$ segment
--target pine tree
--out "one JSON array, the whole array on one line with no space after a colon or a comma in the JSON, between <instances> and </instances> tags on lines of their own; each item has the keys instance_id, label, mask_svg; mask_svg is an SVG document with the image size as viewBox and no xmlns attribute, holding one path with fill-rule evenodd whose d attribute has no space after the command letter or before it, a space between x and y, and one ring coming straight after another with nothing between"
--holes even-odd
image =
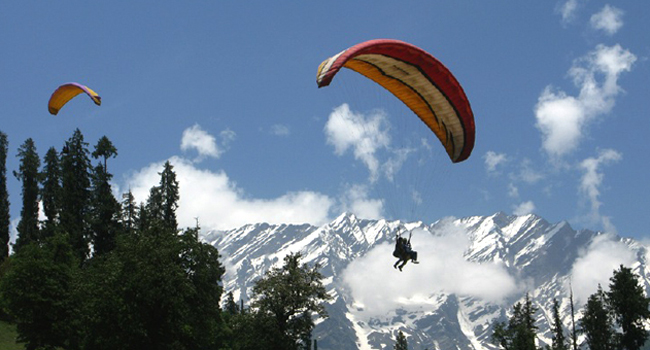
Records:
<instances>
[{"instance_id":1,"label":"pine tree","mask_svg":"<svg viewBox=\"0 0 650 350\"><path fill-rule=\"evenodd\" d=\"M553 334L551 350L568 350L568 345L564 333L563 325L560 317L558 300L554 297L552 311L553 323L551 329Z\"/></svg>"},{"instance_id":2,"label":"pine tree","mask_svg":"<svg viewBox=\"0 0 650 350\"><path fill-rule=\"evenodd\" d=\"M239 313L239 305L234 301L234 297L232 291L231 291L227 293L227 297L224 306L224 310L230 314L231 315L235 315Z\"/></svg>"},{"instance_id":3,"label":"pine tree","mask_svg":"<svg viewBox=\"0 0 650 350\"><path fill-rule=\"evenodd\" d=\"M401 330L397 334L396 338L396 342L394 346L394 350L408 350L408 346L407 339Z\"/></svg>"},{"instance_id":4,"label":"pine tree","mask_svg":"<svg viewBox=\"0 0 650 350\"><path fill-rule=\"evenodd\" d=\"M582 319L579 322L582 332L586 337L586 342L590 350L612 350L615 348L614 343L614 337L615 333L613 327L613 321L610 315L605 294L600 285L598 285L598 290L588 298Z\"/></svg>"},{"instance_id":5,"label":"pine tree","mask_svg":"<svg viewBox=\"0 0 650 350\"><path fill-rule=\"evenodd\" d=\"M631 269L620 265L619 270L614 271L614 275L610 279L609 292L606 293L608 303L614 315L616 323L623 332L617 336L618 342L618 347L622 349L633 350L638 350L643 346L648 338L648 332L643 325L650 317L650 299L645 296L645 293L636 276Z\"/></svg>"},{"instance_id":6,"label":"pine tree","mask_svg":"<svg viewBox=\"0 0 650 350\"><path fill-rule=\"evenodd\" d=\"M95 150L92 154L93 158L97 159L102 156L103 160L104 170L107 171L107 158L115 158L117 155L117 150L109 139L104 135L98 142L95 146Z\"/></svg>"},{"instance_id":7,"label":"pine tree","mask_svg":"<svg viewBox=\"0 0 650 350\"><path fill-rule=\"evenodd\" d=\"M92 200L91 204L92 216L91 222L93 235L93 241L95 253L99 255L106 253L114 249L116 242L116 238L120 229L119 219L121 210L121 206L112 194L110 183L112 176L107 170L107 158L117 156L117 150L105 135L98 142L92 155L96 159L103 156L103 163L98 164L94 169L92 176Z\"/></svg>"},{"instance_id":8,"label":"pine tree","mask_svg":"<svg viewBox=\"0 0 650 350\"><path fill-rule=\"evenodd\" d=\"M132 193L130 189L129 191L121 196L123 200L121 204L121 223L126 233L132 233L136 228L136 224L138 220L138 207L135 202L135 198Z\"/></svg>"},{"instance_id":9,"label":"pine tree","mask_svg":"<svg viewBox=\"0 0 650 350\"><path fill-rule=\"evenodd\" d=\"M62 229L69 234L73 249L82 263L86 258L89 252L90 228L89 222L90 206L90 161L88 157L88 144L84 142L84 138L80 130L76 129L70 139L66 142L61 156L62 176L61 223Z\"/></svg>"},{"instance_id":10,"label":"pine tree","mask_svg":"<svg viewBox=\"0 0 650 350\"><path fill-rule=\"evenodd\" d=\"M158 226L166 232L176 234L178 227L176 216L176 210L178 207L179 193L178 182L172 166L168 160L164 165L163 172L159 173L161 176L160 184L150 189L149 197L147 201L146 210L148 225Z\"/></svg>"},{"instance_id":11,"label":"pine tree","mask_svg":"<svg viewBox=\"0 0 650 350\"><path fill-rule=\"evenodd\" d=\"M99 164L94 170L92 177L91 225L93 234L93 244L96 255L104 254L109 252L115 247L117 235L120 230L120 226L118 220L120 212L120 205L112 194L109 181L113 175L107 173L103 165Z\"/></svg>"},{"instance_id":12,"label":"pine tree","mask_svg":"<svg viewBox=\"0 0 650 350\"><path fill-rule=\"evenodd\" d=\"M39 177L40 159L37 153L34 141L29 137L18 150L18 156L20 159L19 171L14 171L14 175L22 184L22 202L21 217L17 227L18 235L14 249L18 250L23 246L33 242L38 242L40 238L38 215L39 209L39 204L38 200L39 194Z\"/></svg>"},{"instance_id":13,"label":"pine tree","mask_svg":"<svg viewBox=\"0 0 650 350\"><path fill-rule=\"evenodd\" d=\"M44 214L46 218L42 228L42 235L44 238L51 237L56 233L60 223L61 203L61 197L62 193L61 186L61 167L58 152L52 147L47 152L44 158L44 165L42 183L41 197Z\"/></svg>"},{"instance_id":14,"label":"pine tree","mask_svg":"<svg viewBox=\"0 0 650 350\"><path fill-rule=\"evenodd\" d=\"M0 131L0 264L9 256L9 246L10 234L9 236L10 220L9 201L7 185L6 168L6 164L8 149L8 139L6 134Z\"/></svg>"},{"instance_id":15,"label":"pine tree","mask_svg":"<svg viewBox=\"0 0 650 350\"><path fill-rule=\"evenodd\" d=\"M535 343L536 333L537 328L535 324L534 316L537 310L532 304L529 294L527 293L525 297L524 303L518 302L514 305L512 315L509 319L507 324L503 322L496 322L492 337L493 341L506 350L537 350Z\"/></svg>"},{"instance_id":16,"label":"pine tree","mask_svg":"<svg viewBox=\"0 0 650 350\"><path fill-rule=\"evenodd\" d=\"M179 194L179 185L172 165L167 161L164 166L164 170L161 174L160 191L162 202L162 220L166 228L176 231L177 229L176 209L178 208Z\"/></svg>"},{"instance_id":17,"label":"pine tree","mask_svg":"<svg viewBox=\"0 0 650 350\"><path fill-rule=\"evenodd\" d=\"M572 350L578 350L577 339L577 333L575 325L575 312L573 294L572 286L570 283L570 294L571 316L571 340Z\"/></svg>"}]
</instances>

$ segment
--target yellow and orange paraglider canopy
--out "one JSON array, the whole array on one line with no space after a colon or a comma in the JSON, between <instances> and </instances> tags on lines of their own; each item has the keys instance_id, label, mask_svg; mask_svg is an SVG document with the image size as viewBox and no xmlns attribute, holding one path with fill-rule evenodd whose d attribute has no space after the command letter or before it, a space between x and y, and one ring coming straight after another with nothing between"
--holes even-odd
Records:
<instances>
[{"instance_id":1,"label":"yellow and orange paraglider canopy","mask_svg":"<svg viewBox=\"0 0 650 350\"><path fill-rule=\"evenodd\" d=\"M48 110L52 115L56 115L65 104L80 93L86 93L93 101L97 105L101 105L101 97L94 91L86 86L72 82L71 83L67 83L60 86L54 91L50 98L48 105Z\"/></svg>"},{"instance_id":2,"label":"yellow and orange paraglider canopy","mask_svg":"<svg viewBox=\"0 0 650 350\"><path fill-rule=\"evenodd\" d=\"M461 162L470 156L475 143L475 129L473 112L463 89L456 79L444 65L430 54L415 46L398 40L380 39L363 42L351 47L327 59L320 64L317 77L318 88L329 85L336 74L343 67L353 70L376 82L397 97L417 115L434 133L443 145L453 163Z\"/></svg>"}]
</instances>

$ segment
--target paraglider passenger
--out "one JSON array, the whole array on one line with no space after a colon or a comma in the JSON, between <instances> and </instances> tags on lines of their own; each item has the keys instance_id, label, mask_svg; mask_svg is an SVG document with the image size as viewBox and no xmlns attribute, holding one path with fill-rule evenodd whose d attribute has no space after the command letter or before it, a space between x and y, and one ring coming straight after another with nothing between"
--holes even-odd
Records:
<instances>
[{"instance_id":1,"label":"paraglider passenger","mask_svg":"<svg viewBox=\"0 0 650 350\"><path fill-rule=\"evenodd\" d=\"M394 264L394 268L399 268L400 272L409 260L416 264L418 263L417 258L417 252L412 249L410 242L410 237L409 240L397 234L396 240L396 244L395 249L392 255L398 258L397 262Z\"/></svg>"}]
</instances>

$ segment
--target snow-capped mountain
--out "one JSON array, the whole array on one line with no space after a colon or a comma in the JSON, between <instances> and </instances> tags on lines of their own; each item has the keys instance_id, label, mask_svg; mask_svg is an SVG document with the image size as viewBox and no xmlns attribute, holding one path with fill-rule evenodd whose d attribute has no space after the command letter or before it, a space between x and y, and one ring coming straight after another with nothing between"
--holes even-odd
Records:
<instances>
[{"instance_id":1,"label":"snow-capped mountain","mask_svg":"<svg viewBox=\"0 0 650 350\"><path fill-rule=\"evenodd\" d=\"M283 257L292 252L302 252L303 262L320 264L325 284L333 298L326 307L330 317L318 322L313 336L321 350L392 349L397 331L401 330L407 337L410 349L496 349L490 340L494 322L506 320L511 307L528 292L538 310L539 344L550 343L549 325L553 298L558 299L567 333L572 324L570 310L570 285L577 305L576 318L580 317L579 303L595 291L598 283L606 287L613 271L621 264L632 268L641 278L646 290L650 290L650 270L647 265L647 247L633 240L586 230L573 230L567 222L552 224L535 215L515 216L498 213L491 216L477 216L458 219L447 219L428 225L420 222L408 223L398 221L364 220L346 213L324 226L255 224L228 231L215 231L204 235L204 239L218 248L225 264L224 289L234 293L235 298L248 302L253 283L270 268L283 264ZM412 236L413 248L419 252L420 265L407 264L402 273L393 267L392 249L396 233Z\"/></svg>"}]
</instances>

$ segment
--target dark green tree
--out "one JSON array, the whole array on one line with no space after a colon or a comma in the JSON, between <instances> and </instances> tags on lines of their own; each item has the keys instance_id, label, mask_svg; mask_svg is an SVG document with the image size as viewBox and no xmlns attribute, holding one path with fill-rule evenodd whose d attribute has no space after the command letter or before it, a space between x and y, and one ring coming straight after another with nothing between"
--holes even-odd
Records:
<instances>
[{"instance_id":1,"label":"dark green tree","mask_svg":"<svg viewBox=\"0 0 650 350\"><path fill-rule=\"evenodd\" d=\"M70 235L72 247L82 263L88 255L91 235L89 219L90 213L90 201L91 197L90 184L90 161L88 155L88 145L84 140L83 135L79 129L76 129L70 139L65 142L64 148L61 156L62 176L61 221L62 230Z\"/></svg>"},{"instance_id":2,"label":"dark green tree","mask_svg":"<svg viewBox=\"0 0 650 350\"><path fill-rule=\"evenodd\" d=\"M19 341L26 343L26 349L40 349L71 348L69 341L75 331L75 322L72 316L74 312L76 303L72 298L73 292L72 282L77 270L78 263L75 258L68 240L64 235L59 234L40 243L34 242L24 245L9 258L9 269L0 281L0 300L17 327Z\"/></svg>"},{"instance_id":3,"label":"dark green tree","mask_svg":"<svg viewBox=\"0 0 650 350\"><path fill-rule=\"evenodd\" d=\"M162 200L161 213L163 222L166 228L176 230L177 226L176 211L178 207L178 202L180 198L179 193L179 185L172 165L167 161L164 166L164 170L161 174L160 189L160 195Z\"/></svg>"},{"instance_id":4,"label":"dark green tree","mask_svg":"<svg viewBox=\"0 0 650 350\"><path fill-rule=\"evenodd\" d=\"M10 224L10 205L7 186L6 165L8 150L8 139L6 134L0 131L0 264L9 256Z\"/></svg>"},{"instance_id":5,"label":"dark green tree","mask_svg":"<svg viewBox=\"0 0 650 350\"><path fill-rule=\"evenodd\" d=\"M117 247L109 254L94 258L84 271L82 291L87 297L82 307L83 338L80 342L83 349L221 349L223 325L219 305L222 289L219 283L224 272L216 248L199 241L196 230L188 230L180 235L157 234L149 233L141 235L123 235L119 237Z\"/></svg>"},{"instance_id":6,"label":"dark green tree","mask_svg":"<svg viewBox=\"0 0 650 350\"><path fill-rule=\"evenodd\" d=\"M20 159L19 171L14 171L14 175L22 184L22 202L21 217L17 226L18 236L14 247L16 251L23 246L33 242L38 242L40 238L39 223L39 177L40 159L37 153L35 144L33 139L29 138L19 147L17 155Z\"/></svg>"},{"instance_id":7,"label":"dark green tree","mask_svg":"<svg viewBox=\"0 0 650 350\"><path fill-rule=\"evenodd\" d=\"M91 178L92 182L91 205L91 224L93 245L95 253L99 255L110 252L116 246L116 238L121 229L120 221L121 209L120 203L116 200L112 193L110 182L112 175L107 170L107 158L117 156L117 150L105 135L98 142L92 155L96 159L102 156L103 160L93 170Z\"/></svg>"},{"instance_id":8,"label":"dark green tree","mask_svg":"<svg viewBox=\"0 0 650 350\"><path fill-rule=\"evenodd\" d=\"M227 293L227 295L226 300L223 309L231 315L235 315L239 313L240 312L238 303L234 301L234 297L232 291L231 291Z\"/></svg>"},{"instance_id":9,"label":"dark green tree","mask_svg":"<svg viewBox=\"0 0 650 350\"><path fill-rule=\"evenodd\" d=\"M587 344L590 350L611 350L615 349L615 332L613 328L613 320L608 308L606 294L598 284L598 290L588 298L584 311L583 317L579 322L581 332L585 335Z\"/></svg>"},{"instance_id":10,"label":"dark green tree","mask_svg":"<svg viewBox=\"0 0 650 350\"><path fill-rule=\"evenodd\" d=\"M92 240L95 254L101 255L110 252L116 246L116 238L121 229L119 221L121 206L112 194L111 187L109 182L112 175L106 172L104 166L100 164L95 167L92 177L91 218Z\"/></svg>"},{"instance_id":11,"label":"dark green tree","mask_svg":"<svg viewBox=\"0 0 650 350\"><path fill-rule=\"evenodd\" d=\"M405 336L401 330L397 334L396 338L396 342L394 346L394 350L408 350L408 344L406 336Z\"/></svg>"},{"instance_id":12,"label":"dark green tree","mask_svg":"<svg viewBox=\"0 0 650 350\"><path fill-rule=\"evenodd\" d=\"M507 323L501 322L496 322L492 338L494 342L506 350L536 350L535 340L537 328L534 321L534 316L537 310L533 305L528 293L525 297L524 303L518 302L513 306L512 314Z\"/></svg>"},{"instance_id":13,"label":"dark green tree","mask_svg":"<svg viewBox=\"0 0 650 350\"><path fill-rule=\"evenodd\" d=\"M606 293L608 303L617 325L621 328L622 333L617 335L617 344L620 349L633 350L638 350L643 346L648 338L648 332L643 325L650 317L650 311L649 309L650 299L646 297L643 287L639 283L637 276L633 273L631 269L620 265L619 269L614 271L613 275L610 279L609 292Z\"/></svg>"},{"instance_id":14,"label":"dark green tree","mask_svg":"<svg viewBox=\"0 0 650 350\"><path fill-rule=\"evenodd\" d=\"M568 350L568 343L565 336L564 331L564 327L561 320L560 316L559 307L559 302L555 297L553 300L552 315L553 319L551 329L553 335L551 349L554 350Z\"/></svg>"},{"instance_id":15,"label":"dark green tree","mask_svg":"<svg viewBox=\"0 0 650 350\"><path fill-rule=\"evenodd\" d=\"M131 233L137 228L136 224L138 220L138 207L136 203L132 192L130 190L122 195L121 212L121 217L120 221L123 228L126 233Z\"/></svg>"},{"instance_id":16,"label":"dark green tree","mask_svg":"<svg viewBox=\"0 0 650 350\"><path fill-rule=\"evenodd\" d=\"M46 238L54 235L57 231L60 223L61 205L61 197L62 193L61 186L61 168L59 155L55 148L51 147L47 152L44 158L44 166L42 176L42 187L40 196L43 206L43 211L46 218L42 226L41 235Z\"/></svg>"},{"instance_id":17,"label":"dark green tree","mask_svg":"<svg viewBox=\"0 0 650 350\"><path fill-rule=\"evenodd\" d=\"M161 227L164 230L154 230L157 231L163 231L176 234L178 227L176 216L176 209L178 208L179 194L179 187L173 167L168 160L164 165L163 171L159 174L161 178L159 185L151 188L146 207L148 223L149 225Z\"/></svg>"},{"instance_id":18,"label":"dark green tree","mask_svg":"<svg viewBox=\"0 0 650 350\"><path fill-rule=\"evenodd\" d=\"M284 259L284 265L280 268L273 268L257 281L253 289L254 301L251 305L252 328L256 329L252 346L257 341L257 348L292 350L301 348L303 339L310 339L314 325L313 316L328 317L322 302L331 299L321 282L322 276L318 270L318 265L311 267L306 264L300 264L301 253L287 255Z\"/></svg>"},{"instance_id":19,"label":"dark green tree","mask_svg":"<svg viewBox=\"0 0 650 350\"><path fill-rule=\"evenodd\" d=\"M103 167L107 172L107 158L115 158L117 155L117 150L112 143L106 136L102 136L95 147L95 149L92 154L92 157L96 159L103 158Z\"/></svg>"}]
</instances>

